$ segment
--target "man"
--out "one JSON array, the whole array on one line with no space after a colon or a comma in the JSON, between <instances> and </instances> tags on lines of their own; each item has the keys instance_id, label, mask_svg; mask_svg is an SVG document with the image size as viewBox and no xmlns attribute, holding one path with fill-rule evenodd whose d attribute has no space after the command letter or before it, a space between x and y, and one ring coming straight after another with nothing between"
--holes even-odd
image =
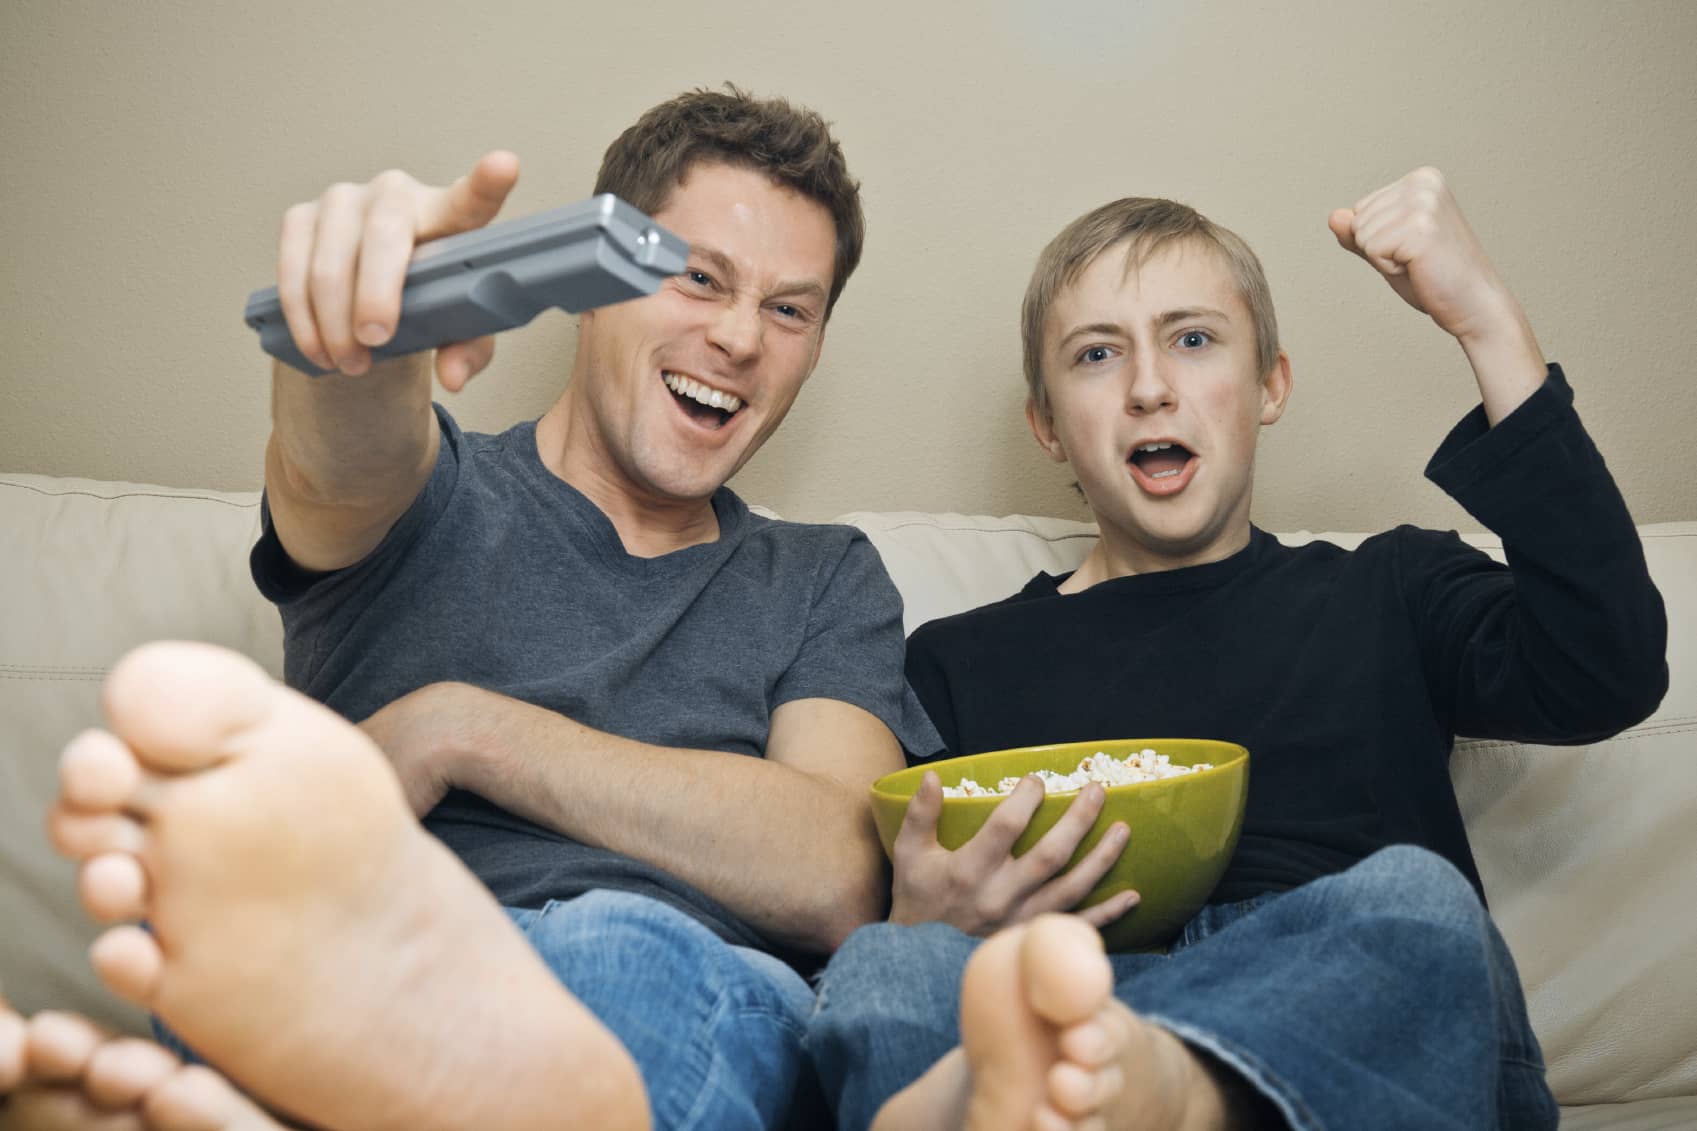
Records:
<instances>
[{"instance_id":1,"label":"man","mask_svg":"<svg viewBox=\"0 0 1697 1131\"><path fill-rule=\"evenodd\" d=\"M1286 549L1248 520L1257 432L1283 415L1293 384L1260 265L1242 240L1175 202L1128 198L1076 220L1042 254L1026 296L1023 326L1031 429L1047 456L1070 464L1102 532L1100 542L1072 575L1039 577L1008 601L923 626L910 641L908 675L951 752L1134 735L1195 735L1238 741L1251 749L1252 779L1240 844L1210 902L1165 954L1104 955L1094 927L1134 907L1135 894L1063 918L1126 843L1121 838L1057 879L1037 849L1015 861L1007 849L1042 797L1040 784L1024 782L971 843L951 854L935 843L941 784L928 774L896 845L893 922L857 932L827 967L809 1043L846 1127L1122 1127L1554 1127L1556 1115L1511 958L1489 919L1446 766L1457 733L1548 742L1591 742L1644 718L1666 690L1665 618L1625 505L1573 410L1564 375L1545 361L1522 310L1491 265L1439 173L1422 168L1329 218L1338 243L1372 263L1400 296L1460 342L1483 401L1443 442L1427 473L1503 539L1511 566L1502 568L1452 535L1401 527L1348 552L1324 543ZM1051 833L1048 858L1066 861L1101 804L1091 790Z\"/></svg>"},{"instance_id":2,"label":"man","mask_svg":"<svg viewBox=\"0 0 1697 1131\"><path fill-rule=\"evenodd\" d=\"M331 374L317 378L276 366L262 537L251 558L257 584L283 611L287 682L361 725L386 753L412 811L491 890L562 985L629 1050L657 1127L766 1127L782 1118L797 1084L810 988L780 955L815 962L885 907L885 866L865 801L866 785L936 739L901 677L900 601L869 542L850 528L779 523L754 515L724 484L776 429L817 362L830 313L861 253L863 215L839 147L816 114L732 91L689 93L651 110L609 147L594 191L619 194L691 244L688 267L653 296L583 313L569 384L543 418L492 437L466 433L430 399L432 358L418 355L372 365L369 350L394 334L406 264L416 243L476 228L493 218L518 176L513 155L493 152L445 190L390 171L363 186L339 185L285 213L279 247L278 294L297 347ZM455 391L489 362L488 339L439 350L433 369ZM229 1064L233 1076L292 1103L266 1071ZM186 1028L181 1035L219 1067L225 1059Z\"/></svg>"}]
</instances>

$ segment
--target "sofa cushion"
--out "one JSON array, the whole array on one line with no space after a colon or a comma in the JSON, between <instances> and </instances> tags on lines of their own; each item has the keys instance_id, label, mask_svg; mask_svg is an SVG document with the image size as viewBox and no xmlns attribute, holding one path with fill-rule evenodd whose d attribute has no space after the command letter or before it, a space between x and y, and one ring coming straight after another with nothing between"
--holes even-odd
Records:
<instances>
[{"instance_id":1,"label":"sofa cushion","mask_svg":"<svg viewBox=\"0 0 1697 1131\"><path fill-rule=\"evenodd\" d=\"M80 1009L115 1027L133 1030L143 1023L138 1012L104 992L89 972L83 953L97 931L76 902L73 867L49 850L43 819L55 789L57 752L72 735L99 722L99 683L116 658L146 640L175 637L216 642L253 656L277 676L281 674L281 626L275 611L257 594L248 576L246 554L258 528L258 496L40 476L0 475L0 642L0 861L0 983L15 1005L28 1011L50 1005Z\"/></svg>"}]
</instances>

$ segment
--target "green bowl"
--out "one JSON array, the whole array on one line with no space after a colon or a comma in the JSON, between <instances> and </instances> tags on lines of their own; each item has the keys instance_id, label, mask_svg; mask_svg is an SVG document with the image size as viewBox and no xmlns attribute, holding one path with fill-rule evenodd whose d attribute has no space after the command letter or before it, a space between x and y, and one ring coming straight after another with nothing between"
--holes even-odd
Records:
<instances>
[{"instance_id":1,"label":"green bowl","mask_svg":"<svg viewBox=\"0 0 1697 1131\"><path fill-rule=\"evenodd\" d=\"M1213 769L1150 782L1107 788L1104 807L1067 866L1075 866L1116 820L1126 822L1131 840L1119 859L1078 906L1091 906L1129 888L1139 891L1141 903L1103 930L1105 944L1112 951L1159 949L1169 942L1204 904L1225 869L1238 841L1247 792L1249 750L1237 744L1203 739L1120 739L1017 748L937 761L883 776L870 787L875 819L886 852L890 854L908 805L926 771L936 771L945 787L969 777L992 789L1000 779L1041 770L1071 773L1084 758L1100 750L1118 759L1149 747L1178 764L1212 763ZM938 841L949 850L960 847L979 830L1002 797L945 798L938 824ZM1012 849L1018 857L1053 826L1078 793L1048 795Z\"/></svg>"}]
</instances>

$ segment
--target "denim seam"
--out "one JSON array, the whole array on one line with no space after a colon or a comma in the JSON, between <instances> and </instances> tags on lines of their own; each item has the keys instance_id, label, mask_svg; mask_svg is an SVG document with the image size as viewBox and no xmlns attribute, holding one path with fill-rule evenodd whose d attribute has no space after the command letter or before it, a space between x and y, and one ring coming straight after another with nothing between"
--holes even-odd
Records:
<instances>
[{"instance_id":1,"label":"denim seam","mask_svg":"<svg viewBox=\"0 0 1697 1131\"><path fill-rule=\"evenodd\" d=\"M1222 1041L1217 1035L1198 1030L1182 1022L1158 1014L1143 1014L1145 1020L1161 1026L1185 1042L1200 1047L1237 1072L1241 1078L1277 1108L1293 1131L1325 1131L1324 1125L1287 1083L1267 1065L1252 1055Z\"/></svg>"}]
</instances>

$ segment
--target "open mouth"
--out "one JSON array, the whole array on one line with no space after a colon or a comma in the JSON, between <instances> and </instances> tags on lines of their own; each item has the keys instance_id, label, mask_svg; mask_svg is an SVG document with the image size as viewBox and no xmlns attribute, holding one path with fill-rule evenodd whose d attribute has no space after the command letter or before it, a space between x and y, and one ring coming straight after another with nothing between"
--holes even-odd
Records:
<instances>
[{"instance_id":1,"label":"open mouth","mask_svg":"<svg viewBox=\"0 0 1697 1131\"><path fill-rule=\"evenodd\" d=\"M713 429L723 428L743 407L743 401L735 395L712 388L692 378L669 371L662 371L662 379L680 408L696 422Z\"/></svg>"},{"instance_id":2,"label":"open mouth","mask_svg":"<svg viewBox=\"0 0 1697 1131\"><path fill-rule=\"evenodd\" d=\"M1131 452L1128 462L1136 479L1146 489L1159 495L1179 490L1189 481L1196 462L1194 454L1181 443L1170 441L1158 441L1140 445Z\"/></svg>"}]
</instances>

